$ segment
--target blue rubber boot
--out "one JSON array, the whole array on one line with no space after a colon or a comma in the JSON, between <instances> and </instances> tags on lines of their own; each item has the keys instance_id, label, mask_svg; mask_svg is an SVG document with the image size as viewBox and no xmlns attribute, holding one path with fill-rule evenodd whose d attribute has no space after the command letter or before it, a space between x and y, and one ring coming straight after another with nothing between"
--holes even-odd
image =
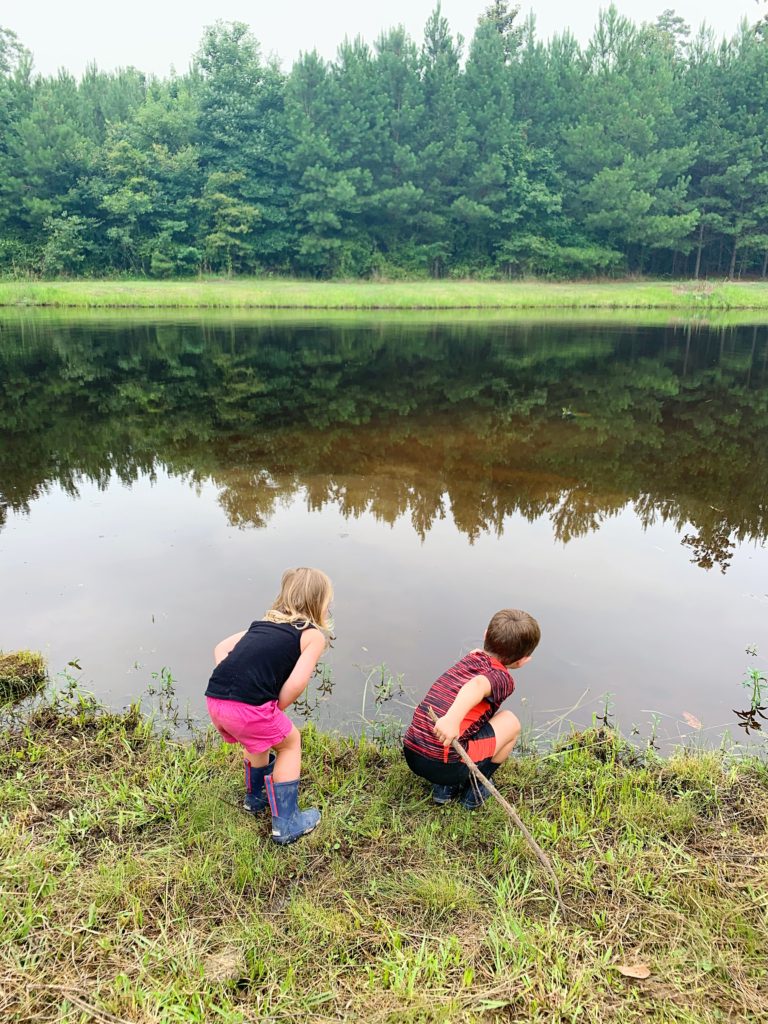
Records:
<instances>
[{"instance_id":1,"label":"blue rubber boot","mask_svg":"<svg viewBox=\"0 0 768 1024\"><path fill-rule=\"evenodd\" d=\"M459 796L462 790L461 786L433 784L432 789L432 800L435 804L442 805L446 804Z\"/></svg>"},{"instance_id":2,"label":"blue rubber boot","mask_svg":"<svg viewBox=\"0 0 768 1024\"><path fill-rule=\"evenodd\" d=\"M460 804L467 810L474 810L480 807L490 796L490 791L473 776L471 776L464 789ZM476 765L489 781L501 765L488 759Z\"/></svg>"},{"instance_id":3,"label":"blue rubber boot","mask_svg":"<svg viewBox=\"0 0 768 1024\"><path fill-rule=\"evenodd\" d=\"M244 760L245 784L246 792L243 807L248 811L255 814L259 813L269 805L264 786L264 780L272 772L276 756L272 753L266 766L262 767L253 767L248 760Z\"/></svg>"},{"instance_id":4,"label":"blue rubber boot","mask_svg":"<svg viewBox=\"0 0 768 1024\"><path fill-rule=\"evenodd\" d=\"M272 840L279 845L286 845L295 841L304 835L314 830L321 818L320 812L314 807L303 811L298 808L298 793L299 779L275 784L270 774L264 781L272 815Z\"/></svg>"}]
</instances>

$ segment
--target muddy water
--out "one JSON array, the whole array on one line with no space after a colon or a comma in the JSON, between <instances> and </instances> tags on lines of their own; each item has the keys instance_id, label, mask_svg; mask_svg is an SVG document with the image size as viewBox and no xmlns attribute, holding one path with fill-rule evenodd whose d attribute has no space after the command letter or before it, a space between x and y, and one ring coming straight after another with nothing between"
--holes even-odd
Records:
<instances>
[{"instance_id":1,"label":"muddy water","mask_svg":"<svg viewBox=\"0 0 768 1024\"><path fill-rule=\"evenodd\" d=\"M745 707L744 670L768 662L768 572L766 502L768 491L768 328L642 327L625 324L338 316L322 320L109 316L72 318L26 315L0 317L0 648L35 647L47 652L53 674L67 672L117 707L171 676L182 706L199 715L214 643L263 613L287 564L318 564L334 578L337 640L328 658L333 686L310 688L312 712L321 724L352 731L375 712L376 664L402 679L405 691L381 710L399 718L433 677L480 640L488 617L501 606L523 606L541 620L544 640L533 661L520 672L511 706L538 732L556 729L559 716L583 725L608 702L621 728L675 738L698 731L713 743L727 729L741 740L732 709Z\"/></svg>"}]
</instances>

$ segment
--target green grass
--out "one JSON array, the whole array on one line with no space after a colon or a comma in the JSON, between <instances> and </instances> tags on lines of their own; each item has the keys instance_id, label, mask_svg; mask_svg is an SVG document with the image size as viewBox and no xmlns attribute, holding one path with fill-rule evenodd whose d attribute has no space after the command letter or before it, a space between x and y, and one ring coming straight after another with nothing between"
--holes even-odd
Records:
<instances>
[{"instance_id":1,"label":"green grass","mask_svg":"<svg viewBox=\"0 0 768 1024\"><path fill-rule=\"evenodd\" d=\"M554 324L613 325L710 328L762 325L768 323L768 311L757 309L699 309L687 311L680 309L578 309L574 308L442 309L283 309L253 307L247 308L139 307L7 306L0 305L0 326L30 327L69 323L80 327L146 323L153 326L164 323L201 325L214 327L261 324L315 324L344 328L378 329L384 326L450 325L465 324L474 327L497 324L506 326Z\"/></svg>"},{"instance_id":2,"label":"green grass","mask_svg":"<svg viewBox=\"0 0 768 1024\"><path fill-rule=\"evenodd\" d=\"M56 281L0 281L0 306L43 306L95 308L192 308L399 309L669 309L689 312L744 309L768 310L768 283L657 282L643 281L547 283L538 282L411 281L407 282L310 282L297 280L240 278L169 281L120 281L98 280Z\"/></svg>"},{"instance_id":3,"label":"green grass","mask_svg":"<svg viewBox=\"0 0 768 1024\"><path fill-rule=\"evenodd\" d=\"M547 880L496 804L470 815L458 806L434 807L425 786L409 774L398 751L306 730L304 803L321 806L324 818L316 832L288 848L271 844L268 816L255 819L241 810L241 767L231 749L211 740L185 745L159 736L135 708L122 715L107 712L76 692L7 720L0 741L0 1013L4 1022L221 1022L290 1021L443 1022L678 1022L686 1024L766 1020L768 840L768 771L761 761L730 765L719 753L681 752L667 761L639 755L616 738L584 736L554 757L520 756L495 776L554 863L568 910L567 920L558 919ZM651 977L641 982L621 976L619 965L647 964Z\"/></svg>"}]
</instances>

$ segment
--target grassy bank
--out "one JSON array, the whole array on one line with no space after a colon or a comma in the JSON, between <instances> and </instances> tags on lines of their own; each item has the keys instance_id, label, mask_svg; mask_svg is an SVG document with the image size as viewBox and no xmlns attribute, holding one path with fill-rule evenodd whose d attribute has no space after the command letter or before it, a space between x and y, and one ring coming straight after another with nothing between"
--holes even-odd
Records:
<instances>
[{"instance_id":1,"label":"grassy bank","mask_svg":"<svg viewBox=\"0 0 768 1024\"><path fill-rule=\"evenodd\" d=\"M222 327L261 324L321 324L335 328L379 329L399 325L411 329L421 324L455 326L463 323L474 328L495 324L505 326L546 325L652 326L692 329L728 328L740 326L761 326L768 323L768 310L750 309L717 310L626 309L530 309L454 309L414 310L242 308L143 307L139 308L38 306L0 306L0 329L11 327L20 330L64 323L93 328L144 323L153 327L164 323Z\"/></svg>"},{"instance_id":2,"label":"grassy bank","mask_svg":"<svg viewBox=\"0 0 768 1024\"><path fill-rule=\"evenodd\" d=\"M495 777L555 863L569 917L560 921L541 870L495 804L471 815L457 806L433 807L421 783L409 775L397 752L306 730L306 801L321 805L324 819L315 834L283 850L270 844L268 818L254 819L240 809L241 770L232 751L216 743L182 745L158 737L138 713L111 715L77 694L7 723L0 740L2 911L0 915L0 1013L3 1021L158 1022L354 1021L379 1022L707 1022L765 1020L768 772L758 761L730 767L715 753L682 753L666 761L639 755L607 734L583 738L552 755L518 757ZM635 981L618 969L646 964L651 976Z\"/></svg>"},{"instance_id":3,"label":"grassy bank","mask_svg":"<svg viewBox=\"0 0 768 1024\"><path fill-rule=\"evenodd\" d=\"M0 281L0 306L41 306L98 308L184 308L413 309L662 309L687 311L752 309L768 311L768 283L650 282L561 283L527 282L417 281L389 283L355 282L313 282L273 279L198 279L181 281L63 281L41 282Z\"/></svg>"}]
</instances>

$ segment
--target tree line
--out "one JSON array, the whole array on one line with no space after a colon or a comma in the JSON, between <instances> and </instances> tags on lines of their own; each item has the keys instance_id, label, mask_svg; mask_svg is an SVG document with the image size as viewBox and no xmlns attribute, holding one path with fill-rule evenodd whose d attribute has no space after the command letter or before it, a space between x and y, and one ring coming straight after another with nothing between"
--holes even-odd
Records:
<instances>
[{"instance_id":1,"label":"tree line","mask_svg":"<svg viewBox=\"0 0 768 1024\"><path fill-rule=\"evenodd\" d=\"M53 77L34 74L32 57L12 32L0 28L0 273L45 276L126 274L166 277L199 273L275 273L311 276L581 276L635 273L664 276L766 277L768 269L768 24L743 25L733 39L719 41L704 27L695 34L672 10L638 26L611 8L601 13L590 41L582 47L567 30L546 42L537 39L533 17L520 26L507 0L497 0L484 12L468 45L453 33L438 6L428 20L420 45L400 27L386 30L371 47L360 39L345 40L330 63L314 52L301 54L288 73L262 55L257 41L244 23L218 22L207 29L187 72L160 79L130 68L107 73L91 65L79 80L63 70Z\"/></svg>"}]
</instances>

